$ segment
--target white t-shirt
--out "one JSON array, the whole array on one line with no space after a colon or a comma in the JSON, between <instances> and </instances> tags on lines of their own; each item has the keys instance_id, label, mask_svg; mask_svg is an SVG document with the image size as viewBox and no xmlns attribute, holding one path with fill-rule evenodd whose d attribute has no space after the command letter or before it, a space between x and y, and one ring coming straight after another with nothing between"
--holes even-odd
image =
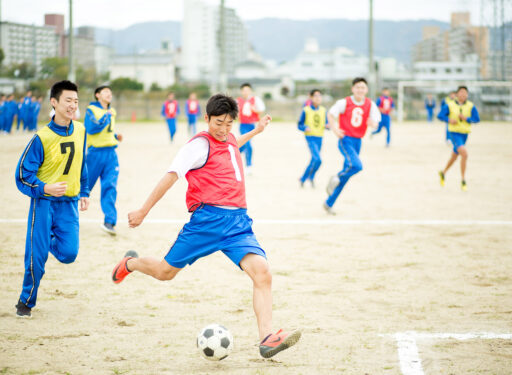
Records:
<instances>
[{"instance_id":1,"label":"white t-shirt","mask_svg":"<svg viewBox=\"0 0 512 375\"><path fill-rule=\"evenodd\" d=\"M190 170L202 167L207 161L209 150L209 143L207 139L201 136L194 139L183 146L178 152L171 165L168 169L168 173L174 172L178 175L178 179L184 177Z\"/></svg>"},{"instance_id":2,"label":"white t-shirt","mask_svg":"<svg viewBox=\"0 0 512 375\"><path fill-rule=\"evenodd\" d=\"M346 105L346 98L339 100L330 108L329 113L336 118L341 114L345 113ZM369 118L376 123L379 123L381 120L381 114L376 104L371 100L371 107L370 111ZM354 96L350 96L351 100L357 105L361 105L365 102L357 102L354 98Z\"/></svg>"},{"instance_id":3,"label":"white t-shirt","mask_svg":"<svg viewBox=\"0 0 512 375\"><path fill-rule=\"evenodd\" d=\"M255 107L257 112L261 112L265 111L265 105L262 100L258 97L254 97L255 101Z\"/></svg>"}]
</instances>

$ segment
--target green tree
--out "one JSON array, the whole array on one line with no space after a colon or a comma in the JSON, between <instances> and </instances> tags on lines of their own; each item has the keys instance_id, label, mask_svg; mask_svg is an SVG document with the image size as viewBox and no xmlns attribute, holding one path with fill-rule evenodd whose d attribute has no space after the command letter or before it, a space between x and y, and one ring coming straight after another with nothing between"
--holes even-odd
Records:
<instances>
[{"instance_id":1,"label":"green tree","mask_svg":"<svg viewBox=\"0 0 512 375\"><path fill-rule=\"evenodd\" d=\"M15 78L28 79L35 77L36 70L35 69L31 64L24 62L22 63L15 63L8 66L5 71L6 71L6 76Z\"/></svg>"},{"instance_id":2,"label":"green tree","mask_svg":"<svg viewBox=\"0 0 512 375\"><path fill-rule=\"evenodd\" d=\"M149 91L152 92L159 92L163 90L158 84L159 83L153 82L150 87Z\"/></svg>"},{"instance_id":3,"label":"green tree","mask_svg":"<svg viewBox=\"0 0 512 375\"><path fill-rule=\"evenodd\" d=\"M40 73L42 78L51 79L58 81L62 80L67 79L69 70L68 63L68 58L53 57L49 57L51 58L46 58L42 60Z\"/></svg>"},{"instance_id":4,"label":"green tree","mask_svg":"<svg viewBox=\"0 0 512 375\"><path fill-rule=\"evenodd\" d=\"M120 77L111 81L110 85L113 91L116 92L129 91L127 90L138 91L142 91L143 89L143 84L137 81L127 77Z\"/></svg>"},{"instance_id":5,"label":"green tree","mask_svg":"<svg viewBox=\"0 0 512 375\"><path fill-rule=\"evenodd\" d=\"M81 66L78 66L76 72L76 81L79 87L85 87L93 89L97 87L99 78L94 67L85 68Z\"/></svg>"}]
</instances>

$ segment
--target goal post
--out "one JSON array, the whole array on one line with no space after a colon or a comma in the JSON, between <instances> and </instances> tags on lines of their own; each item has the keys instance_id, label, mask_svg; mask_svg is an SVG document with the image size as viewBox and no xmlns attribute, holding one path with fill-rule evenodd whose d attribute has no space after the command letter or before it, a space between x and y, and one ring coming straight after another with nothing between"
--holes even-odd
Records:
<instances>
[{"instance_id":1,"label":"goal post","mask_svg":"<svg viewBox=\"0 0 512 375\"><path fill-rule=\"evenodd\" d=\"M512 116L512 112L510 112L512 108L512 81L428 81L412 80L410 81L398 81L397 100L397 119L401 124L404 120L404 106L405 90L406 88L429 89L436 93L447 92L455 90L458 86L462 85L467 86L470 92L472 92L472 88L479 88L479 89L488 87L491 88L495 88L508 89L508 94L499 93L499 100L503 100L505 102L503 110L504 110L504 118Z\"/></svg>"}]
</instances>

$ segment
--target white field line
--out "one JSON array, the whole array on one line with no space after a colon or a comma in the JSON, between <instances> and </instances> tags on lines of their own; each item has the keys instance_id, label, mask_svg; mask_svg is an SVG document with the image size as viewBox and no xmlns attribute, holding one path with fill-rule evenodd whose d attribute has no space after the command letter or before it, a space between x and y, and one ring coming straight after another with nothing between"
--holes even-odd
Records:
<instances>
[{"instance_id":1,"label":"white field line","mask_svg":"<svg viewBox=\"0 0 512 375\"><path fill-rule=\"evenodd\" d=\"M398 355L400 364L400 368L403 375L424 375L416 341L418 339L453 339L458 340L481 339L499 339L512 340L512 334L500 334L484 332L478 333L419 333L412 331L408 332L401 332L393 335L397 343Z\"/></svg>"},{"instance_id":2,"label":"white field line","mask_svg":"<svg viewBox=\"0 0 512 375\"><path fill-rule=\"evenodd\" d=\"M306 225L397 225L414 225L437 226L487 226L491 225L512 226L512 220L458 220L414 219L410 220L394 219L382 219L368 220L364 219L348 220L322 219L255 219L253 223L260 224L283 224ZM188 221L188 217L181 219L146 219L143 223L150 224L183 224ZM27 222L27 219L17 218L10 219L8 218L0 218L0 223L17 224L23 224ZM80 223L101 223L103 219L80 219ZM128 220L120 220L117 222L126 224Z\"/></svg>"}]
</instances>

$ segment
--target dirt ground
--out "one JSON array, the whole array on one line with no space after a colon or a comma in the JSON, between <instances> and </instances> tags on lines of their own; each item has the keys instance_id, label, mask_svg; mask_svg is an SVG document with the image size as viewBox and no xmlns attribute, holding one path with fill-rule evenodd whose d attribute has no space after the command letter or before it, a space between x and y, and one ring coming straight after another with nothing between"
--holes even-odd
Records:
<instances>
[{"instance_id":1,"label":"dirt ground","mask_svg":"<svg viewBox=\"0 0 512 375\"><path fill-rule=\"evenodd\" d=\"M384 135L364 139L361 155L365 170L350 180L335 206L337 216L329 218L321 208L328 179L341 168L342 159L332 134L326 135L322 152L323 163L317 177L317 187L299 188L298 179L310 158L303 136L292 123L274 123L254 141L254 173L246 178L249 214L254 220L254 231L268 255L273 275L275 328L300 328L304 336L296 346L267 361L259 357L257 330L252 308L252 286L249 278L219 252L184 269L175 280L164 283L136 273L117 286L109 279L113 267L127 250L134 249L142 255L164 256L188 217L184 201L186 181L180 181L148 216L148 222L136 229L127 228L126 213L139 207L170 164L177 150L188 139L184 124L180 124L177 140L171 145L165 123L133 124L123 123L118 125L126 140L118 147L121 166L118 190L119 232L115 239L100 231L99 185L92 192L90 210L81 214L80 251L75 263L63 266L50 255L31 319L16 319L14 306L21 290L26 227L29 199L17 191L14 181L14 168L31 134L0 136L0 176L0 374L402 374L394 334L398 332L463 333L475 332L512 333L512 128L511 124L481 123L469 137L468 192L461 192L458 163L448 174L445 188L439 186L437 172L447 161L451 149L443 141L443 124L409 123L393 126L392 148L384 148ZM417 340L424 374L510 374L512 370L512 340L463 340ZM202 359L195 345L195 336L203 326L214 322L224 324L234 334L235 348L226 360L216 364Z\"/></svg>"}]
</instances>

